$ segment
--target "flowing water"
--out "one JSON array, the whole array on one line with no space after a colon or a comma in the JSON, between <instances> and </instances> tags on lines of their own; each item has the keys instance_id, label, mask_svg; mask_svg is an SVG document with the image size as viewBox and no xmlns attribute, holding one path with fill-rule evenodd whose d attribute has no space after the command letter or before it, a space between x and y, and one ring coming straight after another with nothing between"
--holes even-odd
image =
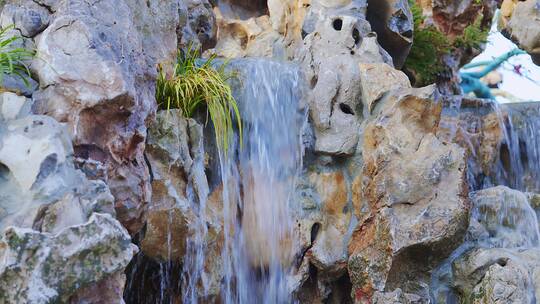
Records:
<instances>
[{"instance_id":1,"label":"flowing water","mask_svg":"<svg viewBox=\"0 0 540 304\"><path fill-rule=\"evenodd\" d=\"M470 226L463 244L453 252L451 256L433 272L431 286L433 303L458 303L458 299L451 287L453 278L452 269L452 263L474 248L501 248L520 251L533 248L540 248L540 236L537 212L529 204L525 194L519 192L503 193L498 192L486 193L479 197L476 191L502 185L519 191L540 193L540 106L536 103L529 103L500 105L496 103L490 103L485 105L489 112L496 113L500 124L504 126L501 130L503 139L499 149L499 158L494 165L489 176L484 176L480 184L473 176L469 176L469 182L471 193L471 199L474 203L471 213ZM473 156L469 164L469 172L473 172L478 165ZM534 303L534 295L530 289L530 302ZM495 193L503 197L492 197Z\"/></svg>"},{"instance_id":2,"label":"flowing water","mask_svg":"<svg viewBox=\"0 0 540 304\"><path fill-rule=\"evenodd\" d=\"M225 244L223 254L225 279L223 289L224 303L289 303L289 294L286 280L293 257L291 245L293 240L290 204L294 194L296 178L301 168L302 149L301 132L306 117L300 109L301 87L300 74L296 66L259 59L233 61L231 67L240 71L239 83L234 87L234 94L238 101L244 125L244 135L243 146L236 155L222 159L222 181L228 191L223 191L225 228Z\"/></svg>"}]
</instances>

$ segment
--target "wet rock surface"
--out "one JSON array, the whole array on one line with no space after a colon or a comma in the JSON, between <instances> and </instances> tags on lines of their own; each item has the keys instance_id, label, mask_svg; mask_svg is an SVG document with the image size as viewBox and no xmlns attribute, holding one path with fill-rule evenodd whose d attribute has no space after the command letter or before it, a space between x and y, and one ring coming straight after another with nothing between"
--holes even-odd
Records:
<instances>
[{"instance_id":1,"label":"wet rock surface","mask_svg":"<svg viewBox=\"0 0 540 304\"><path fill-rule=\"evenodd\" d=\"M255 303L264 295L267 303L297 301L301 303L420 303L445 302L449 297L471 303L528 303L540 297L538 195L493 185L504 184L523 191L539 192L536 132L539 109L519 106L497 108L478 100L450 95L444 84L415 89L401 69L414 39L412 14L407 0L254 0L169 0L159 1L7 0L2 3L0 26L14 25L14 32L24 36L23 44L37 49L29 87L9 76L4 78L0 101L0 303ZM236 85L252 89L243 99L244 124L249 135L248 148L258 144L256 152L234 151L227 168L220 165L211 122L203 109L192 118L184 118L178 110L160 111L154 96L157 64L175 62L178 49L184 50L190 45L225 59L236 58L230 68L251 71ZM432 24L452 41L469 26L490 21L497 1L418 1L427 26ZM536 59L536 1L506 1L502 6L503 24L508 34ZM270 61L237 58L264 57L293 63L277 63ZM305 144L296 151L287 144L298 142ZM266 181L264 172L276 173ZM261 105L264 94L271 98ZM262 165L254 170L254 159ZM230 184L222 185L226 175Z\"/></svg>"}]
</instances>

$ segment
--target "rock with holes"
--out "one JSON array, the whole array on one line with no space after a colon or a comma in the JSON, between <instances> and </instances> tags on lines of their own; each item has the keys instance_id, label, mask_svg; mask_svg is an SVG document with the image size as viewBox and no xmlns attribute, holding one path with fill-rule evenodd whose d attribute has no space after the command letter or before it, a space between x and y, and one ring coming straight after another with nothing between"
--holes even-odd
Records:
<instances>
[{"instance_id":1,"label":"rock with holes","mask_svg":"<svg viewBox=\"0 0 540 304\"><path fill-rule=\"evenodd\" d=\"M127 265L136 251L136 247L131 242L129 234L115 218L108 214L94 213L86 223L65 228L55 233L41 232L26 228L10 227L3 232L0 241L0 303L44 303L59 302L66 303L71 296L80 288L84 288L124 269Z\"/></svg>"},{"instance_id":2,"label":"rock with holes","mask_svg":"<svg viewBox=\"0 0 540 304\"><path fill-rule=\"evenodd\" d=\"M360 129L360 124L363 120L364 109L361 100L360 71L356 62L376 63L391 62L389 56L377 43L376 36L371 34L369 23L363 19L359 19L349 16L323 16L318 22L315 30L304 39L304 45L299 54L299 58L305 69L305 75L312 88L307 97L310 105L310 116L315 130L315 152L334 155L350 155L354 153L359 139Z\"/></svg>"},{"instance_id":3,"label":"rock with holes","mask_svg":"<svg viewBox=\"0 0 540 304\"><path fill-rule=\"evenodd\" d=\"M27 0L16 0L18 1L7 0L3 7L0 16L0 25L4 28L7 26L13 25L23 36L31 38L43 31L48 25L50 21L51 14L45 5L40 5L37 1Z\"/></svg>"},{"instance_id":4,"label":"rock with holes","mask_svg":"<svg viewBox=\"0 0 540 304\"><path fill-rule=\"evenodd\" d=\"M467 252L452 263L452 286L458 293L458 299L462 302L479 304L484 303L532 303L540 294L540 262L538 249L516 250L497 248L486 249L476 248Z\"/></svg>"},{"instance_id":5,"label":"rock with holes","mask_svg":"<svg viewBox=\"0 0 540 304\"><path fill-rule=\"evenodd\" d=\"M361 191L352 193L361 196L355 200L366 201L371 213L362 219L356 228L349 244L349 256L348 265L356 301L369 301L375 292L400 288L406 293L415 293L424 298L428 296L429 271L453 251L461 242L467 226L469 205L465 175L465 151L456 144L443 142L435 136L441 113L442 105L436 101L435 88L433 86L420 89L403 89L391 92L382 101L376 116L366 125L363 147L364 164Z\"/></svg>"},{"instance_id":6,"label":"rock with holes","mask_svg":"<svg viewBox=\"0 0 540 304\"><path fill-rule=\"evenodd\" d=\"M191 43L193 47L199 47L203 49L207 49L215 46L216 42L217 29L216 18L212 10L212 6L208 0L184 0L177 3L180 6L178 11L180 17L180 21L178 29L178 36L181 47L188 47Z\"/></svg>"},{"instance_id":7,"label":"rock with holes","mask_svg":"<svg viewBox=\"0 0 540 304\"><path fill-rule=\"evenodd\" d=\"M323 166L319 166L308 171L302 178L297 191L300 212L296 213L296 225L297 241L294 248L298 255L303 255L297 276L297 292L303 295L311 294L309 278L309 265L318 272L316 278L318 291L336 290L340 288L332 285L347 275L347 244L355 223L352 214L352 206L349 194L350 187L344 172L340 170L332 170ZM320 296L321 301L328 300L329 293L321 292ZM349 297L348 293L344 299Z\"/></svg>"},{"instance_id":8,"label":"rock with holes","mask_svg":"<svg viewBox=\"0 0 540 304\"><path fill-rule=\"evenodd\" d=\"M302 30L305 35L310 34L317 30L317 24L319 20L325 17L334 17L345 16L357 19L366 19L368 4L369 1L365 0L312 0L305 17L302 27Z\"/></svg>"},{"instance_id":9,"label":"rock with holes","mask_svg":"<svg viewBox=\"0 0 540 304\"><path fill-rule=\"evenodd\" d=\"M413 37L414 23L408 0L373 0L369 2L367 19L378 36L378 40L383 48L392 56L394 65L398 68L402 67L406 59L413 42Z\"/></svg>"},{"instance_id":10,"label":"rock with holes","mask_svg":"<svg viewBox=\"0 0 540 304\"><path fill-rule=\"evenodd\" d=\"M516 42L520 47L529 53L536 64L540 64L540 8L535 0L519 1L512 12L511 17L507 25L506 29L512 40Z\"/></svg>"},{"instance_id":11,"label":"rock with holes","mask_svg":"<svg viewBox=\"0 0 540 304\"><path fill-rule=\"evenodd\" d=\"M156 109L155 94L156 63L173 62L177 51L178 2L173 0L140 2L133 0L109 0L93 2L78 0L60 2L50 7L53 14L49 26L35 38L39 58L35 59L32 67L39 79L41 89L34 94L35 103L34 110L38 113L45 113L66 124L73 138L76 157L102 163L107 172L106 181L115 197L117 214L122 223L133 233L141 229L146 206L150 199L150 186L149 175L143 155L146 132L145 122Z\"/></svg>"}]
</instances>

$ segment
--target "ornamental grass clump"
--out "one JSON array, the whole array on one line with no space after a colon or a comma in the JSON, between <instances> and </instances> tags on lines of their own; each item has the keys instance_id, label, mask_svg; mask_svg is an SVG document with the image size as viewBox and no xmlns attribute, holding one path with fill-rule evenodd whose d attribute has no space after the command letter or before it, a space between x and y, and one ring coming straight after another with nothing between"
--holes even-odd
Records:
<instances>
[{"instance_id":1,"label":"ornamental grass clump","mask_svg":"<svg viewBox=\"0 0 540 304\"><path fill-rule=\"evenodd\" d=\"M160 64L156 90L156 99L161 109L179 109L185 117L192 117L197 109L205 107L214 127L216 141L220 149L226 154L232 139L234 123L236 119L240 139L242 143L242 123L236 100L233 96L231 88L226 81L234 77L234 73L225 71L227 63L222 63L216 67L214 55L206 60L199 59L199 51L189 46L187 52L179 52L177 62L170 76Z\"/></svg>"},{"instance_id":2,"label":"ornamental grass clump","mask_svg":"<svg viewBox=\"0 0 540 304\"><path fill-rule=\"evenodd\" d=\"M15 27L11 25L0 30L0 84L3 83L3 77L6 75L16 75L24 82L26 86L29 86L28 78L30 77L30 71L28 67L25 63L25 61L30 60L35 56L35 52L24 48L16 46L16 43L22 40L22 37L17 35L8 35L10 30L11 30Z\"/></svg>"}]
</instances>

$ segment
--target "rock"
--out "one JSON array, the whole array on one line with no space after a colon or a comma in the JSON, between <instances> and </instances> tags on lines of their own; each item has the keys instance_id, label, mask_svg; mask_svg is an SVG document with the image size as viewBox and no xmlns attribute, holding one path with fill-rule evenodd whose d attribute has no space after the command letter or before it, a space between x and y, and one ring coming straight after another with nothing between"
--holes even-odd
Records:
<instances>
[{"instance_id":1,"label":"rock","mask_svg":"<svg viewBox=\"0 0 540 304\"><path fill-rule=\"evenodd\" d=\"M88 303L97 304L102 304L115 303L124 304L123 293L126 280L126 275L122 272L117 272L101 280L97 283L84 288L80 289L69 299L69 303L74 304Z\"/></svg>"},{"instance_id":2,"label":"rock","mask_svg":"<svg viewBox=\"0 0 540 304\"><path fill-rule=\"evenodd\" d=\"M358 19L348 16L333 16L319 20L315 31L305 37L303 47L299 54L299 59L305 67L306 80L311 84L312 91L308 93L308 102L310 106L310 116L313 123L315 134L315 152L333 155L352 155L356 149L360 132L360 123L363 119L363 107L361 102L360 71L355 62L363 62L370 63L392 61L377 43L375 35L371 35L369 25L364 19Z\"/></svg>"},{"instance_id":3,"label":"rock","mask_svg":"<svg viewBox=\"0 0 540 304\"><path fill-rule=\"evenodd\" d=\"M134 0L87 2L80 0L75 0L51 6L54 14L49 26L35 39L39 56L31 66L39 78L40 90L34 94L35 103L34 110L38 113L45 113L66 124L73 137L76 156L101 162L107 169L107 182L116 200L117 216L130 232L134 233L142 227L146 205L150 200L150 181L143 155L146 132L145 122L156 109L154 94L157 62L174 62L177 45L176 29L178 21L178 1L148 1L145 6Z\"/></svg>"},{"instance_id":4,"label":"rock","mask_svg":"<svg viewBox=\"0 0 540 304\"><path fill-rule=\"evenodd\" d=\"M26 78L28 85L19 77L15 75L11 75L3 75L2 86L6 91L10 92L14 92L18 94L23 95L27 97L31 97L34 92L38 90L38 83L30 77Z\"/></svg>"},{"instance_id":5,"label":"rock","mask_svg":"<svg viewBox=\"0 0 540 304\"><path fill-rule=\"evenodd\" d=\"M350 237L354 221L352 217L352 207L349 194L350 187L342 171L326 169L312 169L303 177L298 188L298 194L299 207L303 211L296 213L296 238L295 251L303 255L303 262L316 268L318 274L317 278L321 283L332 282L337 280L346 273L347 261L347 244ZM307 276L300 280L304 284Z\"/></svg>"},{"instance_id":6,"label":"rock","mask_svg":"<svg viewBox=\"0 0 540 304\"><path fill-rule=\"evenodd\" d=\"M403 72L399 71L384 63L359 63L360 73L360 77L361 93L365 117L369 116L375 107L377 102L381 100L386 93L393 90L411 88L411 85L407 76Z\"/></svg>"},{"instance_id":7,"label":"rock","mask_svg":"<svg viewBox=\"0 0 540 304\"><path fill-rule=\"evenodd\" d=\"M364 166L363 171L364 177L360 200L367 201L371 212L357 227L349 244L349 256L348 267L356 301L369 301L375 292L400 288L406 293L414 293L426 298L429 281L429 271L453 251L461 242L467 226L469 203L467 199L464 150L455 144L441 142L435 135L440 118L442 105L436 102L434 86L424 88L393 91L381 101L381 108L376 117L366 125L363 147Z\"/></svg>"},{"instance_id":8,"label":"rock","mask_svg":"<svg viewBox=\"0 0 540 304\"><path fill-rule=\"evenodd\" d=\"M0 297L0 302L11 303L35 303L66 302L79 288L83 288L125 268L136 251L136 247L131 242L129 234L111 215L94 213L86 224L66 228L57 234L41 233L30 229L11 227L4 231L0 240Z\"/></svg>"},{"instance_id":9,"label":"rock","mask_svg":"<svg viewBox=\"0 0 540 304\"><path fill-rule=\"evenodd\" d=\"M186 3L188 16L186 25L182 29L182 34L178 36L181 37L180 44L186 46L190 43L198 44L204 49L208 49L214 47L216 43L217 28L216 18L212 10L212 6L208 0L184 0L186 1L180 1ZM181 6L184 3L180 3Z\"/></svg>"},{"instance_id":10,"label":"rock","mask_svg":"<svg viewBox=\"0 0 540 304\"><path fill-rule=\"evenodd\" d=\"M35 1L29 0L8 0L4 5L0 17L0 25L3 29L8 26L13 25L20 31L23 36L30 38L34 37L45 29L49 25L51 14L45 6L41 5Z\"/></svg>"},{"instance_id":11,"label":"rock","mask_svg":"<svg viewBox=\"0 0 540 304\"><path fill-rule=\"evenodd\" d=\"M454 281L453 285L459 292L462 301L473 303L528 303L533 302L534 293L538 294L540 283L537 275L540 269L540 262L538 258L538 249L532 249L520 252L511 250L498 248L488 249L477 248L466 253L452 264Z\"/></svg>"},{"instance_id":12,"label":"rock","mask_svg":"<svg viewBox=\"0 0 540 304\"><path fill-rule=\"evenodd\" d=\"M398 68L401 68L405 62L413 41L413 37L414 23L412 14L409 5L408 0L370 0L367 12L367 19L370 23L373 29L377 34L378 40L382 47L392 56L394 65Z\"/></svg>"},{"instance_id":13,"label":"rock","mask_svg":"<svg viewBox=\"0 0 540 304\"><path fill-rule=\"evenodd\" d=\"M401 289L398 288L392 292L375 292L373 299L373 304L427 304L431 301L427 298L423 298L417 295L404 293Z\"/></svg>"},{"instance_id":14,"label":"rock","mask_svg":"<svg viewBox=\"0 0 540 304\"><path fill-rule=\"evenodd\" d=\"M9 92L0 93L0 120L11 120L24 117L30 114L31 100L23 96L18 96L17 94Z\"/></svg>"},{"instance_id":15,"label":"rock","mask_svg":"<svg viewBox=\"0 0 540 304\"><path fill-rule=\"evenodd\" d=\"M506 28L511 40L515 42L523 49L531 55L532 59L535 64L540 64L540 9L538 6L537 1L533 0L528 0L526 1L521 1L516 4Z\"/></svg>"},{"instance_id":16,"label":"rock","mask_svg":"<svg viewBox=\"0 0 540 304\"><path fill-rule=\"evenodd\" d=\"M146 223L146 230L141 243L141 248L145 255L160 262L181 262L198 254L204 257L205 272L200 274L201 285L197 284L195 297L210 299L217 297L221 291L220 286L223 275L221 254L224 240L222 207L223 201L220 189L215 189L209 196L209 187L204 167L205 155L203 144L203 126L192 119L185 119L179 110L174 109L169 111L158 111L155 122L149 128L146 154L152 176L152 197ZM203 205L206 210L199 210ZM199 247L202 251L198 252Z\"/></svg>"},{"instance_id":17,"label":"rock","mask_svg":"<svg viewBox=\"0 0 540 304\"><path fill-rule=\"evenodd\" d=\"M536 212L531 206L532 194L523 193L504 186L499 186L474 192L470 196L474 206L473 211L474 217L470 220L478 222L478 227L483 233L478 233L472 238L491 247L512 248L529 248L538 246L540 241L540 234L538 231L538 224Z\"/></svg>"}]
</instances>

